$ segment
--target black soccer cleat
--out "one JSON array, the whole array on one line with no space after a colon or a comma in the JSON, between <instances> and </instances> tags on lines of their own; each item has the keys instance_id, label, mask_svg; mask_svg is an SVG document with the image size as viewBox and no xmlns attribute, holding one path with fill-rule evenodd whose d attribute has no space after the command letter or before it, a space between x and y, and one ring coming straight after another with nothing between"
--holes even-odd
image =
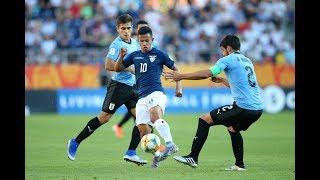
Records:
<instances>
[{"instance_id":1,"label":"black soccer cleat","mask_svg":"<svg viewBox=\"0 0 320 180\"><path fill-rule=\"evenodd\" d=\"M173 157L177 162L188 165L193 168L196 168L198 164L197 163L192 157L182 156L175 156Z\"/></svg>"}]
</instances>

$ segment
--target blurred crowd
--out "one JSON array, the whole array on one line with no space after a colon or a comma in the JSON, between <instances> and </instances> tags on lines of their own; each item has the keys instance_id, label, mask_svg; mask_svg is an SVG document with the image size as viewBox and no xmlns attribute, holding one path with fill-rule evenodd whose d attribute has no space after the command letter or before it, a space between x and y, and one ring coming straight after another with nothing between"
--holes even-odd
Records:
<instances>
[{"instance_id":1,"label":"blurred crowd","mask_svg":"<svg viewBox=\"0 0 320 180\"><path fill-rule=\"evenodd\" d=\"M219 51L219 41L227 34L237 34L241 39L241 52L248 56L256 63L270 62L276 64L295 64L295 22L294 17L295 11L294 0L164 0L25 0L25 55L27 64L42 63L68 63L75 62L92 63L103 62L109 45L117 35L115 24L115 19L119 14L128 13L134 18L134 23L142 19L148 22L154 33L154 38L159 48L165 51L175 60L182 63L215 62L221 55Z\"/></svg>"}]
</instances>

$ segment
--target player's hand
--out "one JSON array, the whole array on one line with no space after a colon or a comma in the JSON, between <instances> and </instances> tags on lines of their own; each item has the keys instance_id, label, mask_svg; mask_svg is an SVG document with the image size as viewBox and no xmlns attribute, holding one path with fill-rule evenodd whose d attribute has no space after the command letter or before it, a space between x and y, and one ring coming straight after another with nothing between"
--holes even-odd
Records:
<instances>
[{"instance_id":1,"label":"player's hand","mask_svg":"<svg viewBox=\"0 0 320 180\"><path fill-rule=\"evenodd\" d=\"M123 48L121 48L120 52L120 56L123 57L127 54L127 49Z\"/></svg>"},{"instance_id":2,"label":"player's hand","mask_svg":"<svg viewBox=\"0 0 320 180\"><path fill-rule=\"evenodd\" d=\"M211 81L217 83L222 83L224 79L220 77L211 77Z\"/></svg>"},{"instance_id":3,"label":"player's hand","mask_svg":"<svg viewBox=\"0 0 320 180\"><path fill-rule=\"evenodd\" d=\"M182 89L180 88L181 89L176 89L175 96L178 97L182 97L183 93L182 94Z\"/></svg>"},{"instance_id":4,"label":"player's hand","mask_svg":"<svg viewBox=\"0 0 320 180\"><path fill-rule=\"evenodd\" d=\"M162 73L166 80L169 79L173 80L174 81L180 81L181 79L181 77L179 76L181 76L178 72L174 71L170 71L172 72L164 72Z\"/></svg>"}]
</instances>

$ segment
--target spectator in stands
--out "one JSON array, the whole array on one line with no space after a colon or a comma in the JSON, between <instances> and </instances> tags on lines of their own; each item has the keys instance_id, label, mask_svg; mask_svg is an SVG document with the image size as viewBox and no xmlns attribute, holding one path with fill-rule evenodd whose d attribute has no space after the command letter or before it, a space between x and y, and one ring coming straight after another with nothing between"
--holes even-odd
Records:
<instances>
[{"instance_id":1,"label":"spectator in stands","mask_svg":"<svg viewBox=\"0 0 320 180\"><path fill-rule=\"evenodd\" d=\"M25 36L26 57L32 58L31 54L37 59L37 47L42 46L42 53L55 49L58 56L65 62L63 58L68 57L68 53L78 53L78 57L82 57L81 62L91 62L98 57L102 57L97 49L104 47L116 36L115 25L112 20L121 13L127 12L137 19L143 19L147 21L154 32L154 36L160 48L175 57L188 63L207 62L215 59L219 49L217 41L228 33L236 33L241 39L243 53L257 62L262 62L266 59L276 62L276 55L282 54L286 58L284 62L294 64L295 51L294 40L294 0L234 0L224 1L220 0L176 2L172 0L168 0L168 7L162 7L157 1L131 0L25 0L26 21ZM86 48L79 51L72 50L75 48ZM31 63L36 61L28 59L27 63Z\"/></svg>"}]
</instances>

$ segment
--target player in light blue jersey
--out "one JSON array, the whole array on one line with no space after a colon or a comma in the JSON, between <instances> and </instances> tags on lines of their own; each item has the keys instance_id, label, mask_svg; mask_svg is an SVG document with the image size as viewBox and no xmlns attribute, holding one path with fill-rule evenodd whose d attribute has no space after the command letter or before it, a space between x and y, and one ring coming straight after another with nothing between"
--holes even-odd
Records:
<instances>
[{"instance_id":1,"label":"player in light blue jersey","mask_svg":"<svg viewBox=\"0 0 320 180\"><path fill-rule=\"evenodd\" d=\"M77 137L68 141L68 147L67 154L70 160L74 160L78 147L82 141L88 137L98 128L103 124L108 122L113 115L120 106L124 104L131 113L135 116L136 112L135 108L138 100L138 96L134 86L135 84L135 78L134 71L133 67L129 67L120 72L117 72L112 76L111 81L107 88L107 93L104 100L101 113L97 116L90 120L84 128ZM125 14L118 17L116 22L117 26L117 31L119 35L111 44L106 58L105 65L106 70L110 71L114 71L114 66L117 59L119 55L121 48L126 48L128 52L132 52L137 51L139 47L137 41L131 38L132 28L132 18L129 14ZM123 156L124 160L135 163L139 165L143 165L147 163L147 161L143 160L137 155L135 150L140 142L140 134L137 126L134 126L132 133L131 141L128 149L124 157Z\"/></svg>"},{"instance_id":2,"label":"player in light blue jersey","mask_svg":"<svg viewBox=\"0 0 320 180\"><path fill-rule=\"evenodd\" d=\"M194 138L190 154L186 156L175 156L174 159L181 163L188 165L195 168L198 164L198 157L203 145L207 138L210 126L218 125L222 125L226 126L231 137L233 152L236 160L235 164L225 170L235 170L239 171L246 170L243 159L243 140L240 131L244 131L248 129L250 125L259 119L263 111L262 101L261 99L260 90L251 60L240 53L240 41L238 37L233 35L228 35L220 42L220 47L224 57L220 58L215 65L209 69L186 74L180 74L176 72L168 72L164 73L165 78L179 81L184 79L193 80L205 79L211 77L212 82L222 83L229 87L230 87L232 95L234 99L234 104L223 106L213 110L209 113L202 115L199 119L198 128ZM223 71L224 71L228 80L216 76Z\"/></svg>"},{"instance_id":3,"label":"player in light blue jersey","mask_svg":"<svg viewBox=\"0 0 320 180\"><path fill-rule=\"evenodd\" d=\"M165 159L172 154L178 151L178 147L174 144L169 125L162 117L165 112L165 107L167 98L162 87L160 78L163 70L164 65L173 70L178 72L178 69L173 60L170 59L167 54L151 46L152 42L153 42L152 31L149 27L142 27L138 32L138 37L141 49L130 54L123 58L127 53L126 49L121 49L120 56L115 66L115 71L120 71L134 64L136 77L136 82L138 90L139 99L136 106L136 124L140 130L141 137L151 132L149 125L153 125L165 142L166 146L164 153L157 151L154 155L152 167L156 168L159 166L159 162ZM182 90L180 82L176 82L176 97L182 97Z\"/></svg>"}]
</instances>

